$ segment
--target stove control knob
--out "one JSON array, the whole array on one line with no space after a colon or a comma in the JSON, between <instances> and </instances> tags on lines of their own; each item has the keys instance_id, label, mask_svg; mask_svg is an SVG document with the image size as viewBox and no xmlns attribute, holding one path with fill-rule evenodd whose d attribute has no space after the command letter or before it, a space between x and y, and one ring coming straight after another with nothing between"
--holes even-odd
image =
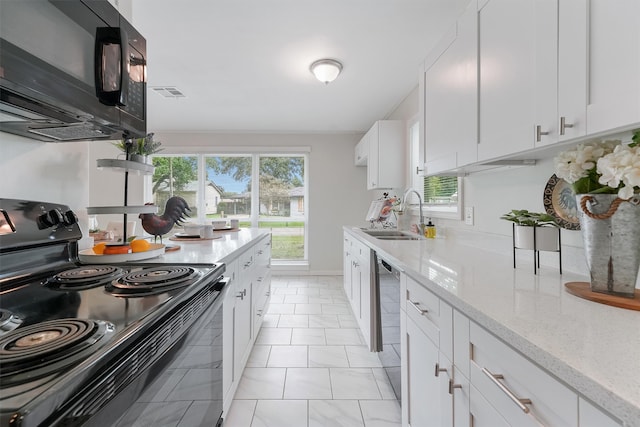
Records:
<instances>
[{"instance_id":1,"label":"stove control knob","mask_svg":"<svg viewBox=\"0 0 640 427\"><path fill-rule=\"evenodd\" d=\"M72 210L67 210L63 215L63 223L68 226L75 224L79 221L76 215Z\"/></svg>"},{"instance_id":2,"label":"stove control knob","mask_svg":"<svg viewBox=\"0 0 640 427\"><path fill-rule=\"evenodd\" d=\"M46 213L41 215L38 219L38 224L40 229L52 227L62 222L63 220L63 216L61 212L55 209L53 209Z\"/></svg>"}]
</instances>

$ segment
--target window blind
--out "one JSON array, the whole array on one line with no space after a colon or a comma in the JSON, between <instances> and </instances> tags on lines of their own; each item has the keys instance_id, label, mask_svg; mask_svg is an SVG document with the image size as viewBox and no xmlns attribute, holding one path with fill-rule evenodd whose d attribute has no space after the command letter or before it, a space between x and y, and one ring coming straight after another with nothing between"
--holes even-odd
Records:
<instances>
[{"instance_id":1,"label":"window blind","mask_svg":"<svg viewBox=\"0 0 640 427\"><path fill-rule=\"evenodd\" d=\"M458 177L452 176L454 177L446 176L442 177L436 176L424 177L424 190L423 194L424 198L424 203L427 205L447 206L456 205L458 200Z\"/></svg>"}]
</instances>

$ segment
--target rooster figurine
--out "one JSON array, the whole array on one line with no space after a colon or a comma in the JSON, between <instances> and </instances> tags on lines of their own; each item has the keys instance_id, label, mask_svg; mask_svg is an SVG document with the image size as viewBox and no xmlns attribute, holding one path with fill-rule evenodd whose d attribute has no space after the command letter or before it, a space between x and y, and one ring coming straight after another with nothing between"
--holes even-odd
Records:
<instances>
[{"instance_id":1,"label":"rooster figurine","mask_svg":"<svg viewBox=\"0 0 640 427\"><path fill-rule=\"evenodd\" d=\"M148 233L154 236L154 241L159 237L162 244L162 236L171 230L175 224L181 225L184 220L188 217L187 211L191 211L187 203L182 197L175 196L168 199L166 203L164 212L161 216L154 214L140 214L139 217L141 221L143 229ZM147 203L147 205L151 205L153 203Z\"/></svg>"}]
</instances>

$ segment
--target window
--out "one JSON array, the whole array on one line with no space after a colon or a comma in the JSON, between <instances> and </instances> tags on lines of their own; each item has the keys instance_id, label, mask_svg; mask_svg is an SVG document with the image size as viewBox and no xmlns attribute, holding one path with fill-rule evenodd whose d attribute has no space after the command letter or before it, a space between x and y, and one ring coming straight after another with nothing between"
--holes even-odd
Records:
<instances>
[{"instance_id":1,"label":"window","mask_svg":"<svg viewBox=\"0 0 640 427\"><path fill-rule=\"evenodd\" d=\"M306 154L280 154L236 153L230 154L178 154L160 157L155 155L152 162L156 168L147 191L162 214L167 200L173 196L183 197L191 208L190 221L208 223L214 218L239 218L241 227L257 227L270 229L272 233L272 261L291 263L307 263L306 225L307 221L307 198Z\"/></svg>"},{"instance_id":2,"label":"window","mask_svg":"<svg viewBox=\"0 0 640 427\"><path fill-rule=\"evenodd\" d=\"M411 173L411 187L423 195L423 207L427 216L432 217L456 219L460 219L462 210L462 179L454 176L434 176L426 177L419 175L424 166L420 153L419 121L415 118L410 124L408 132L409 138Z\"/></svg>"}]
</instances>

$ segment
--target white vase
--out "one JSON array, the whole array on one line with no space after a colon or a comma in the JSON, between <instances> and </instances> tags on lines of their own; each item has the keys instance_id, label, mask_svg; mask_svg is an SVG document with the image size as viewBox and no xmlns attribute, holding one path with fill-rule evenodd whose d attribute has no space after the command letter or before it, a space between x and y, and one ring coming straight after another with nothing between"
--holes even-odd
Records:
<instances>
[{"instance_id":1,"label":"white vase","mask_svg":"<svg viewBox=\"0 0 640 427\"><path fill-rule=\"evenodd\" d=\"M514 230L514 246L519 249L526 249L542 251L559 251L559 229L556 227L539 227L515 225ZM535 246L534 243L534 232L535 234Z\"/></svg>"},{"instance_id":2,"label":"white vase","mask_svg":"<svg viewBox=\"0 0 640 427\"><path fill-rule=\"evenodd\" d=\"M136 154L130 154L129 157L130 160L133 161L146 164L147 162L147 157L146 155Z\"/></svg>"}]
</instances>

